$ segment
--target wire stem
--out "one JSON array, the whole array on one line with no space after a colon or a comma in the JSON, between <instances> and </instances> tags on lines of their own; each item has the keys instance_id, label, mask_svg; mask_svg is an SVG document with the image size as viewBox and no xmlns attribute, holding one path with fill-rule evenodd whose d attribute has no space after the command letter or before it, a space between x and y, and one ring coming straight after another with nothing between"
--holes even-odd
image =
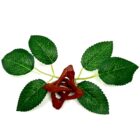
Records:
<instances>
[{"instance_id":1,"label":"wire stem","mask_svg":"<svg viewBox=\"0 0 140 140\"><path fill-rule=\"evenodd\" d=\"M60 78L59 77L53 74L53 75L46 73L42 71L37 68L34 68L35 70L42 74L46 75L50 77L56 78Z\"/></svg>"},{"instance_id":2,"label":"wire stem","mask_svg":"<svg viewBox=\"0 0 140 140\"><path fill-rule=\"evenodd\" d=\"M82 67L79 73L77 78L81 78L80 77L82 73L83 69Z\"/></svg>"},{"instance_id":3,"label":"wire stem","mask_svg":"<svg viewBox=\"0 0 140 140\"><path fill-rule=\"evenodd\" d=\"M51 70L53 75L55 75L54 69L52 64L51 66ZM47 83L51 82L52 81L54 77L52 76L48 82Z\"/></svg>"},{"instance_id":4,"label":"wire stem","mask_svg":"<svg viewBox=\"0 0 140 140\"><path fill-rule=\"evenodd\" d=\"M55 75L55 71L54 70L53 65L51 65L51 69L54 76Z\"/></svg>"},{"instance_id":5,"label":"wire stem","mask_svg":"<svg viewBox=\"0 0 140 140\"><path fill-rule=\"evenodd\" d=\"M52 77L46 82L48 83L52 81L54 77Z\"/></svg>"},{"instance_id":6,"label":"wire stem","mask_svg":"<svg viewBox=\"0 0 140 140\"><path fill-rule=\"evenodd\" d=\"M57 78L58 80L59 77L55 75L54 69L52 65L51 64L52 73L54 74L49 74L42 71L37 68L34 68L36 71L47 76L51 77L49 81L48 82L52 81L54 79L52 78ZM85 80L94 78L98 76L98 74L95 74L88 77L81 77L80 79L81 74L83 70L83 67L80 71L80 72L77 78L74 79L77 80Z\"/></svg>"},{"instance_id":7,"label":"wire stem","mask_svg":"<svg viewBox=\"0 0 140 140\"><path fill-rule=\"evenodd\" d=\"M96 74L88 77L75 78L75 80L85 80L97 77L99 75Z\"/></svg>"}]
</instances>

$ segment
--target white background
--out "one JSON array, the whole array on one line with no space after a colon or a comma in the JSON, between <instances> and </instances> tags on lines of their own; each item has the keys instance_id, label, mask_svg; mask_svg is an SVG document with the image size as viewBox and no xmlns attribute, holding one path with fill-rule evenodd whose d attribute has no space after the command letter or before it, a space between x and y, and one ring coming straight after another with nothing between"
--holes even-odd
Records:
<instances>
[{"instance_id":1,"label":"white background","mask_svg":"<svg viewBox=\"0 0 140 140\"><path fill-rule=\"evenodd\" d=\"M62 70L68 65L72 63L77 75L81 67L80 60L83 52L87 48L95 43L102 41L112 40L114 44L113 56L119 56L127 59L135 63L140 67L140 5L139 0L23 0L0 0L0 59L2 59L5 54L17 48L23 48L29 50L28 45L29 36L34 34L47 36L54 41L58 49L59 56L54 66L57 75L61 75ZM89 112L79 105L77 101L73 100L65 103L63 107L59 110L55 110L52 106L48 96L46 98L40 106L29 112L16 112L16 107L19 95L24 86L31 80L41 78L47 81L49 77L33 72L21 77L11 76L4 71L1 64L0 69L0 139L3 140L48 140L66 140L77 139L86 140L104 140L102 139L113 140L123 139L132 140L140 140L140 89L139 83L140 73L139 68L136 72L131 83L124 86L110 86L106 85L98 79L92 81L102 88L109 101L110 107L110 115L99 115ZM39 68L44 70L49 73L49 67L41 64L37 60L36 64ZM82 76L89 76L93 73L86 73Z\"/></svg>"}]
</instances>

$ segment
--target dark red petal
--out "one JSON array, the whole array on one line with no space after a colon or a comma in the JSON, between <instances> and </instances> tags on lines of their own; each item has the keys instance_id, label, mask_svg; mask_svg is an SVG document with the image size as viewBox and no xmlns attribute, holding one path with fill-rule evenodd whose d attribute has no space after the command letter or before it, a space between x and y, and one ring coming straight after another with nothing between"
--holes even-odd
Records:
<instances>
[{"instance_id":1,"label":"dark red petal","mask_svg":"<svg viewBox=\"0 0 140 140\"><path fill-rule=\"evenodd\" d=\"M56 97L55 93L51 93L52 103L54 108L59 109L61 108L65 100L63 100L65 99L61 97L60 99L56 98Z\"/></svg>"},{"instance_id":2,"label":"dark red petal","mask_svg":"<svg viewBox=\"0 0 140 140\"><path fill-rule=\"evenodd\" d=\"M52 103L54 107L54 108L59 109L63 104L65 100L75 99L81 97L83 95L83 91L76 86L74 79L75 73L73 69L73 67L74 66L70 65L64 69L59 79L56 81L52 83L49 83L44 86L44 89L50 92L51 93ZM61 98L57 98L57 93L60 97Z\"/></svg>"}]
</instances>

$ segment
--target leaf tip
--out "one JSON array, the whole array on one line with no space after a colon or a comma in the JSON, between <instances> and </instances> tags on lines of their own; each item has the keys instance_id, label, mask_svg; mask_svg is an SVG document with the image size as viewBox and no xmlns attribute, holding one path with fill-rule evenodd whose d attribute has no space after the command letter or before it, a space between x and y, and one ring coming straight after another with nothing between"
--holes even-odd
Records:
<instances>
[{"instance_id":1,"label":"leaf tip","mask_svg":"<svg viewBox=\"0 0 140 140\"><path fill-rule=\"evenodd\" d=\"M22 110L19 106L18 104L16 110L16 111L20 112L19 111L21 112Z\"/></svg>"},{"instance_id":2,"label":"leaf tip","mask_svg":"<svg viewBox=\"0 0 140 140\"><path fill-rule=\"evenodd\" d=\"M16 109L17 112L26 112L32 110L33 108L32 109L26 108L19 103L21 102L19 102Z\"/></svg>"},{"instance_id":3,"label":"leaf tip","mask_svg":"<svg viewBox=\"0 0 140 140\"><path fill-rule=\"evenodd\" d=\"M135 64L136 66L136 71L139 67L139 66Z\"/></svg>"},{"instance_id":4,"label":"leaf tip","mask_svg":"<svg viewBox=\"0 0 140 140\"><path fill-rule=\"evenodd\" d=\"M110 113L108 109L104 114L105 115L109 115Z\"/></svg>"},{"instance_id":5,"label":"leaf tip","mask_svg":"<svg viewBox=\"0 0 140 140\"><path fill-rule=\"evenodd\" d=\"M113 41L107 41L110 45L112 51L113 51ZM112 52L110 53L112 54Z\"/></svg>"}]
</instances>

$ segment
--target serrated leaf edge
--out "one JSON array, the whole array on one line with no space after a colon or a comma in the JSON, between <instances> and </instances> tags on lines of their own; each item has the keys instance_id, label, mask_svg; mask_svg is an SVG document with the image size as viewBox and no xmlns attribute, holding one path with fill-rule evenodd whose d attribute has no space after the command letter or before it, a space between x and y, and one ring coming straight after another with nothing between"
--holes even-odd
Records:
<instances>
[{"instance_id":1,"label":"serrated leaf edge","mask_svg":"<svg viewBox=\"0 0 140 140\"><path fill-rule=\"evenodd\" d=\"M104 94L102 89L100 88L98 87L100 86L98 86L92 82L88 81L84 80L86 81L83 81L77 84L77 85L83 82L88 82L93 84L99 88L104 96L105 96L107 105L108 105L108 112L103 114L101 113L91 112L93 111L89 110L80 103L78 99L77 99L81 106L87 110L88 111L96 114L103 115L108 115L109 113L110 107L109 109L109 104L108 99L105 94ZM82 90L84 89L80 89ZM84 92L85 91L83 91L83 92Z\"/></svg>"},{"instance_id":2,"label":"serrated leaf edge","mask_svg":"<svg viewBox=\"0 0 140 140\"><path fill-rule=\"evenodd\" d=\"M41 102L31 109L25 111L23 110L18 110L18 103L17 106L16 111L21 112L27 112L32 110L37 107L42 103L46 96L46 94L43 99L42 98ZM26 84L23 89L22 89L20 94L21 94L25 87L30 83L36 80L42 80L40 79L37 79L33 80ZM20 97L19 95L18 102L19 102ZM47 95L47 90L46 93ZM43 81L44 81L44 80L43 79Z\"/></svg>"},{"instance_id":3,"label":"serrated leaf edge","mask_svg":"<svg viewBox=\"0 0 140 140\"><path fill-rule=\"evenodd\" d=\"M128 82L124 84L119 84L113 85L115 84L110 84L106 82L100 78L100 75L103 75L101 74L99 74L99 69L98 72L99 77L105 84L115 86L122 86L127 85L127 84L132 82L134 75L136 71L139 67L139 66L132 62L123 58L119 57L110 57L113 58L119 58L134 64L136 67L136 68L131 78L131 81ZM105 60L102 64L106 61L108 60ZM110 58L109 57L109 59L110 59Z\"/></svg>"},{"instance_id":4,"label":"serrated leaf edge","mask_svg":"<svg viewBox=\"0 0 140 140\"><path fill-rule=\"evenodd\" d=\"M89 49L94 46L102 43L107 43L108 42L112 43L112 45L113 46L113 42L114 41L100 41L102 42L98 42L92 45L86 49L82 55L81 60L81 61L80 61L83 68L87 71L93 71L98 69L98 68L91 70L87 70L87 69L83 67L82 62L82 59L85 54L88 50ZM111 51L111 55L113 52L113 47L112 48Z\"/></svg>"}]
</instances>

